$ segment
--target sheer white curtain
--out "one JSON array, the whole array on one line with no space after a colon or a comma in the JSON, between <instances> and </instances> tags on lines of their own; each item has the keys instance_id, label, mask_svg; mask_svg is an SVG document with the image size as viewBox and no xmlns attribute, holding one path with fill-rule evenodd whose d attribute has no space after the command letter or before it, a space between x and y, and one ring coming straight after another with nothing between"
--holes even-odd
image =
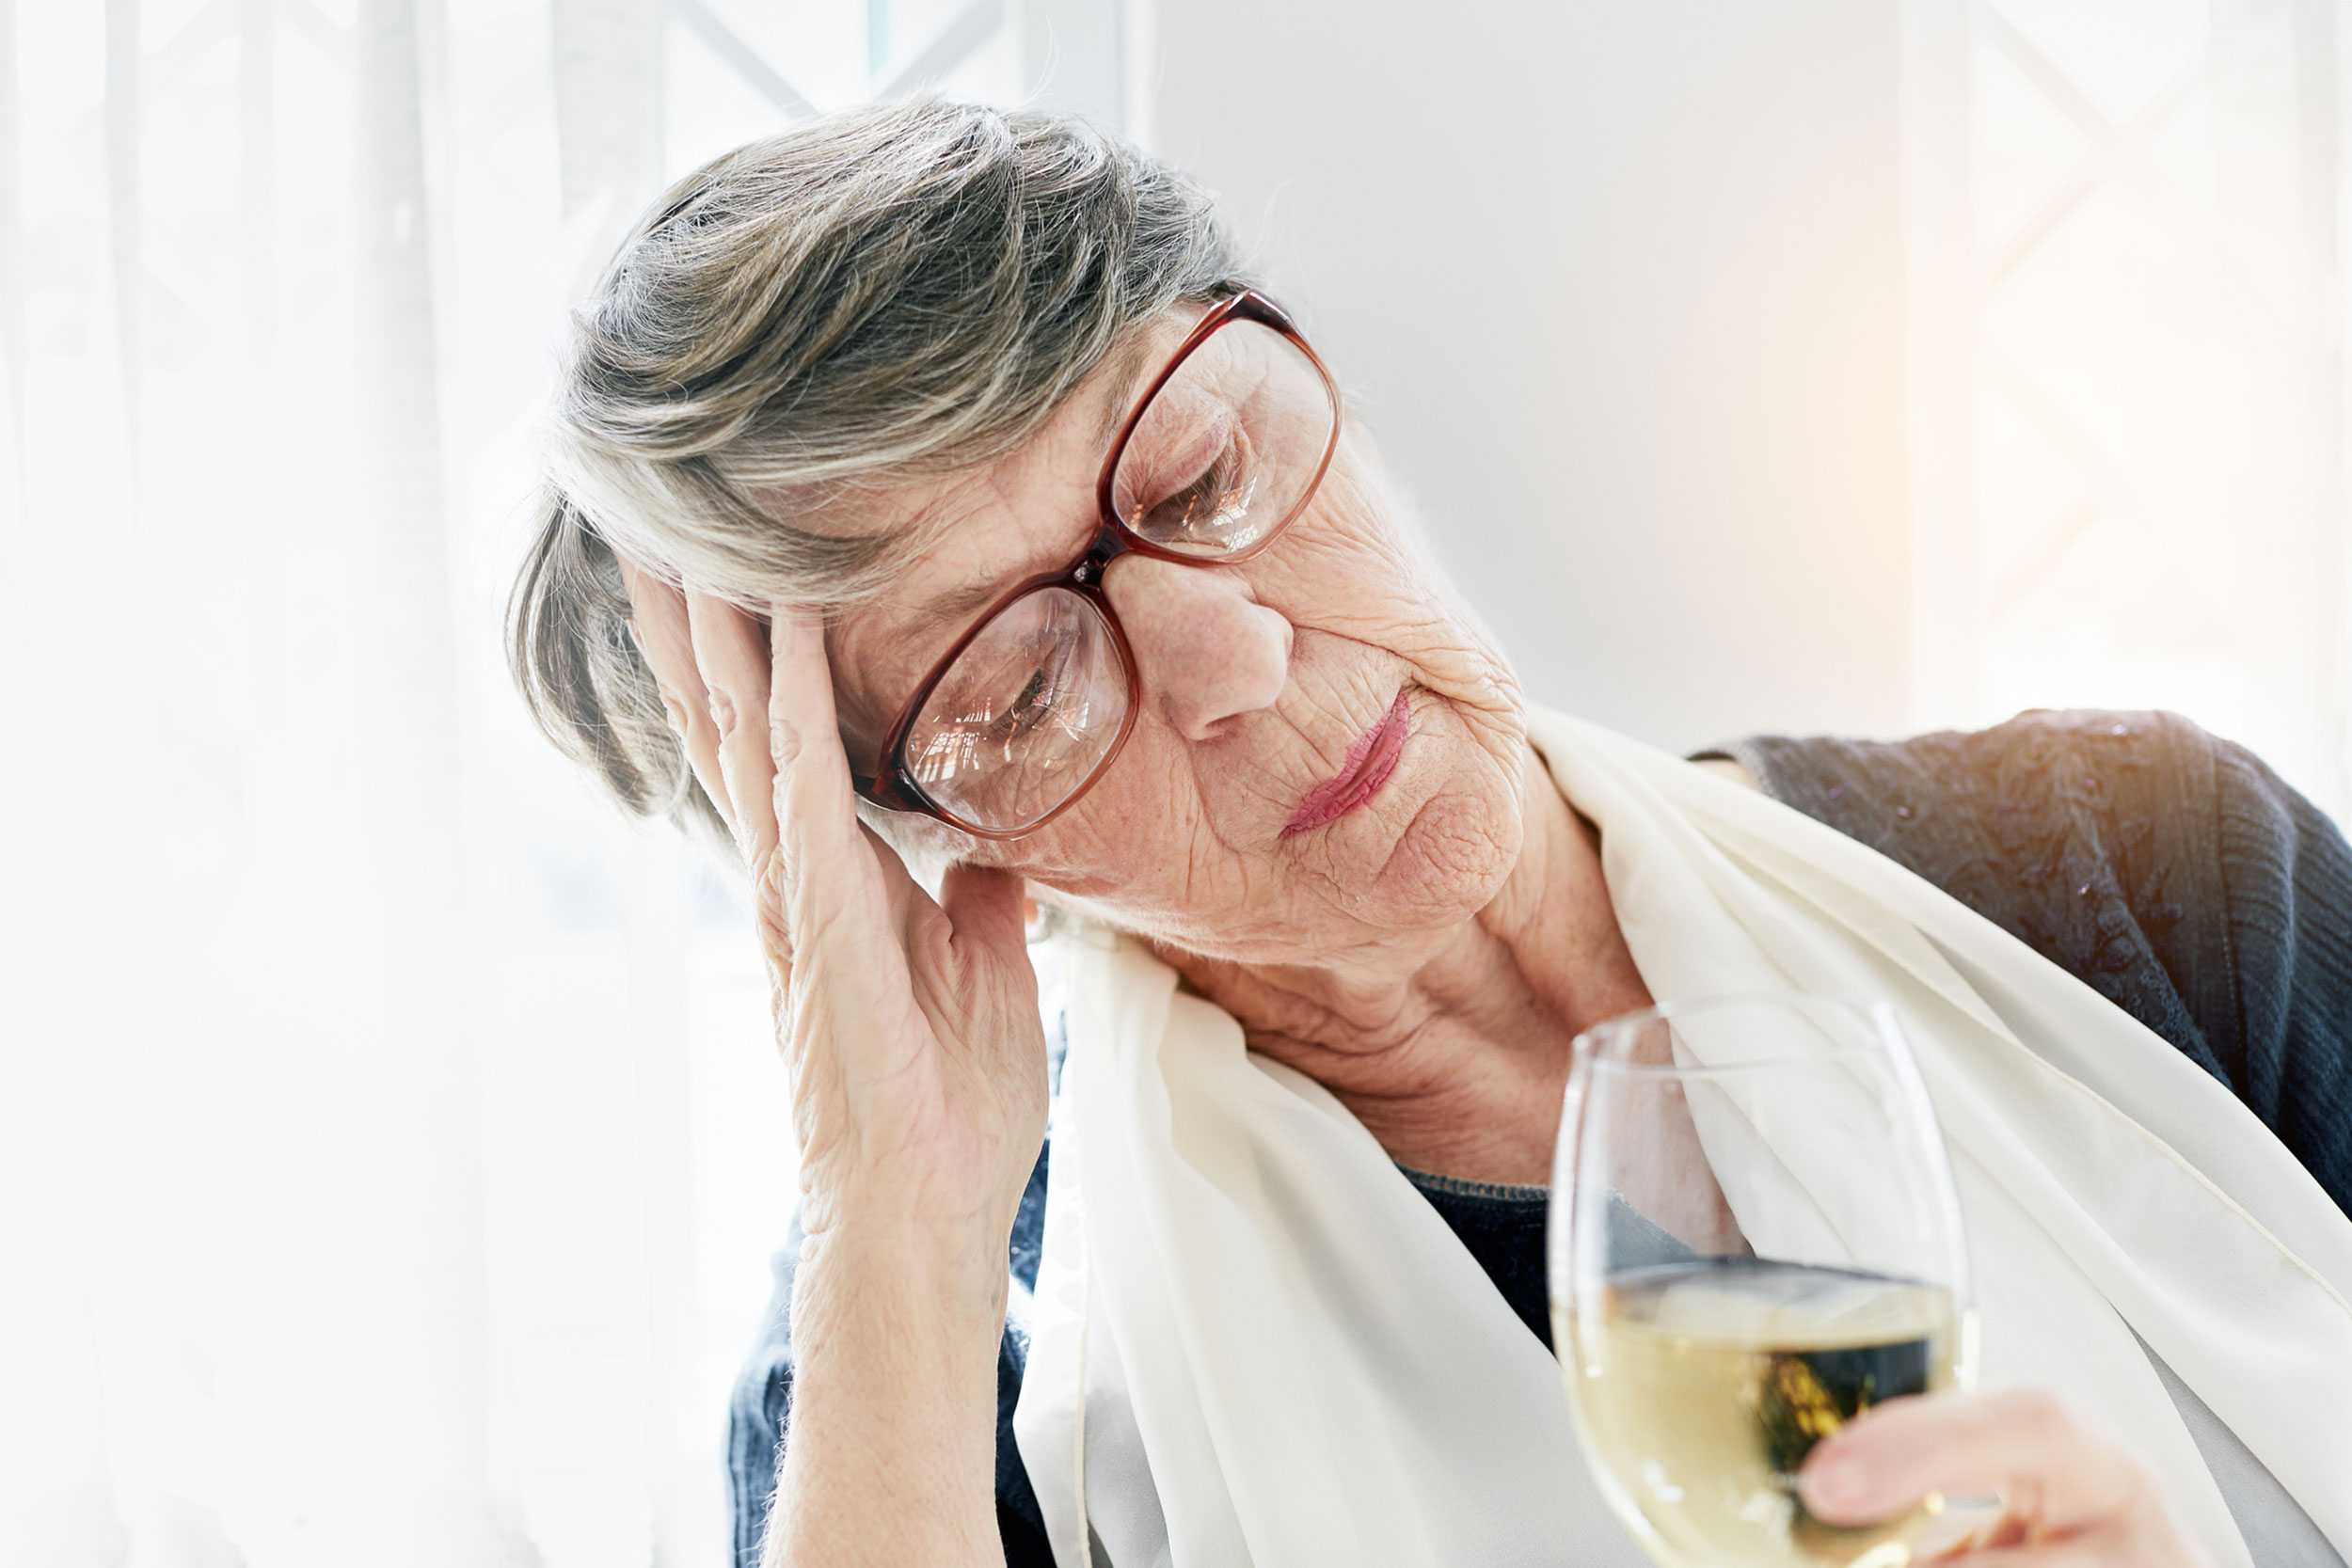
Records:
<instances>
[{"instance_id":1,"label":"sheer white curtain","mask_svg":"<svg viewBox=\"0 0 2352 1568\"><path fill-rule=\"evenodd\" d=\"M1086 0L0 0L0 1561L11 1564L717 1564L728 1560L721 1465L726 1384L763 1308L794 1185L755 955L730 897L671 834L626 826L530 730L499 662L498 616L531 480L531 438L564 309L664 178L811 111L924 86L1004 102L1042 93L1119 117L1120 13Z\"/></svg>"}]
</instances>

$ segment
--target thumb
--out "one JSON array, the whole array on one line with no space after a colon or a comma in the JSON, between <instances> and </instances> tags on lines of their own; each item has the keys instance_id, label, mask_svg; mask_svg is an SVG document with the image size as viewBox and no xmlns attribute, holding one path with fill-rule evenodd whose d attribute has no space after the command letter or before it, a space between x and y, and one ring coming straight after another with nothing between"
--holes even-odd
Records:
<instances>
[{"instance_id":1,"label":"thumb","mask_svg":"<svg viewBox=\"0 0 2352 1568\"><path fill-rule=\"evenodd\" d=\"M1026 935L1024 904L1025 881L1019 875L1003 870L961 863L947 869L941 883L940 906L949 922L954 948L963 957L981 952L1003 960L1025 953Z\"/></svg>"}]
</instances>

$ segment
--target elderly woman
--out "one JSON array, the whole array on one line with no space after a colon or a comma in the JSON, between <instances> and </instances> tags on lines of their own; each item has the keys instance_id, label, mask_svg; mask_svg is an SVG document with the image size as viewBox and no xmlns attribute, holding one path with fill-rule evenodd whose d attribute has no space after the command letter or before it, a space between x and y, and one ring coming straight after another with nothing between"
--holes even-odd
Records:
<instances>
[{"instance_id":1,"label":"elderly woman","mask_svg":"<svg viewBox=\"0 0 2352 1568\"><path fill-rule=\"evenodd\" d=\"M632 807L723 832L747 866L792 1086L803 1192L776 1320L736 1413L738 1537L743 1563L1637 1563L1581 1466L1547 1354L1541 1209L1574 1036L1658 997L1758 988L1864 989L1894 999L1944 1108L1977 1254L1988 1391L1892 1402L1813 1450L1800 1494L1816 1518L1869 1521L1942 1493L2003 1495L2009 1512L1965 1549L2001 1564L2340 1563L2352 1543L2352 859L2330 825L2247 755L2161 716L2033 716L1987 734L1880 746L1757 739L1701 768L1527 705L1504 658L1422 554L1363 432L1292 318L1254 288L1197 188L1072 120L924 102L826 118L723 158L678 184L628 242L580 321L554 420L548 514L516 594L516 664L546 729Z\"/></svg>"}]
</instances>

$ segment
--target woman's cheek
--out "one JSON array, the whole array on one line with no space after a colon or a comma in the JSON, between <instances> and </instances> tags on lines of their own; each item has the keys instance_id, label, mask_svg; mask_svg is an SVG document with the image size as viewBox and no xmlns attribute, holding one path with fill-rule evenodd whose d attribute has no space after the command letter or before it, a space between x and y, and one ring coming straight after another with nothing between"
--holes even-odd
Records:
<instances>
[{"instance_id":1,"label":"woman's cheek","mask_svg":"<svg viewBox=\"0 0 2352 1568\"><path fill-rule=\"evenodd\" d=\"M1184 859L1192 845L1192 835L1183 831L1188 815L1134 786L1133 780L1115 793L1104 788L1127 768L1129 758L1123 755L1114 773L1071 811L1034 836L997 847L1007 852L1006 866L1073 899L1102 906L1093 912L1112 915L1128 905L1149 906L1189 879Z\"/></svg>"}]
</instances>

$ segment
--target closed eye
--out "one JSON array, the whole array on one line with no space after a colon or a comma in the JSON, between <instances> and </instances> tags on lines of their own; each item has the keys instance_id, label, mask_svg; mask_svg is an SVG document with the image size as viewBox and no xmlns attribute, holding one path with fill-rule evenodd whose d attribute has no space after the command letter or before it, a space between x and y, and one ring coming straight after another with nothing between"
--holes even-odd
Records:
<instances>
[{"instance_id":1,"label":"closed eye","mask_svg":"<svg viewBox=\"0 0 2352 1568\"><path fill-rule=\"evenodd\" d=\"M1047 679L1045 671L1041 667L1032 673L1019 693L1000 715L992 726L993 731L1009 734L1017 727L1043 691Z\"/></svg>"}]
</instances>

